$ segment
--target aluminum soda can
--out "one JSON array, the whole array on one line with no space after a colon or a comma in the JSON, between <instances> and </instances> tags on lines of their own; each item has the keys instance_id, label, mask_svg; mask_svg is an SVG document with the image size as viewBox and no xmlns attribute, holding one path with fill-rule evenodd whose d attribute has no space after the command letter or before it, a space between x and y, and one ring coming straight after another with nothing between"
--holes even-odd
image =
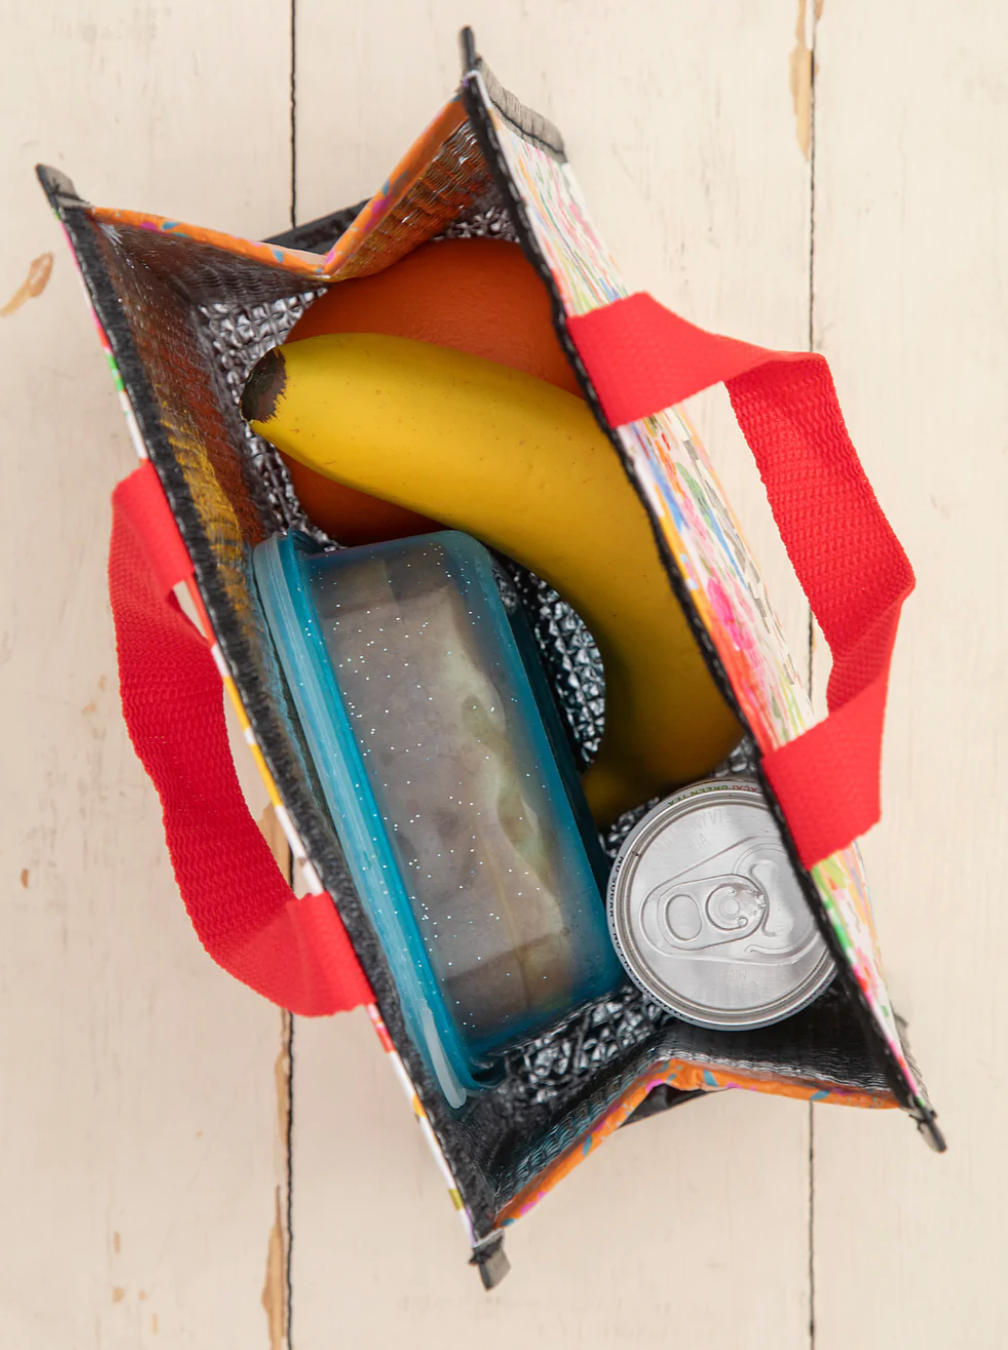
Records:
<instances>
[{"instance_id":1,"label":"aluminum soda can","mask_svg":"<svg viewBox=\"0 0 1008 1350\"><path fill-rule=\"evenodd\" d=\"M663 801L642 819L625 840L614 863L608 887L608 918L615 947L629 976L645 993L685 1022L716 1030L748 1030L776 1023L805 1007L827 987L836 968L785 851L775 820L756 780L735 776L701 781Z\"/></svg>"}]
</instances>

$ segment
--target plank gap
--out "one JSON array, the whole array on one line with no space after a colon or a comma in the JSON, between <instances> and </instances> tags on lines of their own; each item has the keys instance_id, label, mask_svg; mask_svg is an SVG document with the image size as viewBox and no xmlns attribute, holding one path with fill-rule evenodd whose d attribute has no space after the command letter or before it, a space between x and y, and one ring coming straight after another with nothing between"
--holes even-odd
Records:
<instances>
[{"instance_id":1,"label":"plank gap","mask_svg":"<svg viewBox=\"0 0 1008 1350\"><path fill-rule=\"evenodd\" d=\"M286 1341L288 1349L293 1343L293 1142L294 1082L294 1019L292 1014L284 1013L284 1034L286 1058L286 1096L285 1129L283 1142L286 1185L285 1228L286 1232L285 1273L285 1315ZM290 51L289 101L290 117L290 191L289 222L292 229L297 225L297 1L291 0L289 37ZM293 857L288 850L287 879L293 888L294 876Z\"/></svg>"},{"instance_id":2,"label":"plank gap","mask_svg":"<svg viewBox=\"0 0 1008 1350\"><path fill-rule=\"evenodd\" d=\"M290 225L293 229L297 223L297 177L296 112L297 108L296 97L296 0L291 0L290 17L290 75L289 88L290 122Z\"/></svg>"},{"instance_id":3,"label":"plank gap","mask_svg":"<svg viewBox=\"0 0 1008 1350\"><path fill-rule=\"evenodd\" d=\"M281 1044L274 1068L278 1116L277 1120L284 1194L278 1185L276 1193L276 1221L268 1258L266 1283L263 1292L263 1303L269 1323L271 1350L289 1350L291 1339L292 1298L291 1294L292 1198L293 1028L293 1017L287 1010L281 1010ZM271 804L259 819L259 827L286 881L293 887L294 863L292 852ZM273 1284L278 1278L279 1288Z\"/></svg>"},{"instance_id":4,"label":"plank gap","mask_svg":"<svg viewBox=\"0 0 1008 1350\"><path fill-rule=\"evenodd\" d=\"M809 1311L809 1342L810 1350L815 1350L816 1340L816 1294L815 1271L815 1161L814 1104L809 1102L808 1107L809 1119L808 1123L809 1143L808 1160L809 1182L808 1259Z\"/></svg>"},{"instance_id":5,"label":"plank gap","mask_svg":"<svg viewBox=\"0 0 1008 1350\"><path fill-rule=\"evenodd\" d=\"M817 29L822 10L822 0L816 0L811 19L809 119L809 266L808 289L808 349L815 351L815 223L817 144L816 125ZM815 1350L816 1341L815 1200L815 1155L814 1106L811 1101L808 1106L808 1283L809 1312L808 1337L810 1350ZM808 619L807 684L810 700L814 697L814 676L815 622L810 606Z\"/></svg>"},{"instance_id":6,"label":"plank gap","mask_svg":"<svg viewBox=\"0 0 1008 1350\"><path fill-rule=\"evenodd\" d=\"M294 1099L294 1017L289 1013L285 1013L286 1059L287 1073L286 1126L284 1145L286 1176L286 1213L285 1217L286 1239L285 1288L285 1319L288 1350L293 1344L292 1322L293 1318L292 1250L293 1246L293 1117Z\"/></svg>"},{"instance_id":7,"label":"plank gap","mask_svg":"<svg viewBox=\"0 0 1008 1350\"><path fill-rule=\"evenodd\" d=\"M808 320L807 343L810 352L815 350L815 197L816 175L816 42L817 26L823 5L817 1L811 15L810 48L809 62L810 68L809 114L809 258L808 281ZM815 621L809 606L808 623L807 667L807 688L810 700L814 699L813 679L814 675Z\"/></svg>"}]
</instances>

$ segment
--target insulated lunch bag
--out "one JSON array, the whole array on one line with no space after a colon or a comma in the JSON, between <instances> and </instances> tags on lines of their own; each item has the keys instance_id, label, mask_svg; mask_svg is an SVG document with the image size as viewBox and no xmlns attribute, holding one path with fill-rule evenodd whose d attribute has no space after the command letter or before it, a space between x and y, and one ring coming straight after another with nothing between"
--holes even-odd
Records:
<instances>
[{"instance_id":1,"label":"insulated lunch bag","mask_svg":"<svg viewBox=\"0 0 1008 1350\"><path fill-rule=\"evenodd\" d=\"M878 819L881 736L890 653L913 573L870 488L845 429L825 359L809 352L779 353L701 331L644 294L629 294L586 212L557 130L500 86L465 31L462 85L370 200L259 243L139 212L88 206L58 170L38 170L80 268L140 461L115 492L109 579L126 725L163 803L166 837L181 895L203 946L218 963L261 994L300 1016L326 1015L364 1004L444 1175L487 1288L506 1274L504 1231L626 1121L730 1086L855 1106L904 1108L935 1147L944 1148L924 1087L904 1045L886 990L857 838ZM748 1030L711 1029L676 1016L612 966L611 977L585 986L568 1010L511 1037L486 1079L451 1090L409 1016L402 969L362 895L361 875L321 782L324 771L280 652L255 556L270 540L302 540L303 562L341 556L306 516L277 450L248 426L238 406L251 371L327 288L383 271L431 240L477 236L511 241L534 266L551 303L554 326L582 394L646 512L670 586L715 687L738 722L739 745L724 774L740 768L771 810L789 872L837 968L833 983L793 1017ZM722 380L758 466L785 545L833 656L828 715L816 724L757 567L699 439L677 403ZM603 727L605 674L585 623L543 578L515 564L500 581L572 752L587 763ZM237 784L222 711L222 681L268 789L307 891L296 898L249 814ZM498 604L489 578L498 562L459 543L451 558L481 575L480 604ZM611 858L640 812L603 837ZM188 590L198 627L175 598L178 585Z\"/></svg>"}]
</instances>

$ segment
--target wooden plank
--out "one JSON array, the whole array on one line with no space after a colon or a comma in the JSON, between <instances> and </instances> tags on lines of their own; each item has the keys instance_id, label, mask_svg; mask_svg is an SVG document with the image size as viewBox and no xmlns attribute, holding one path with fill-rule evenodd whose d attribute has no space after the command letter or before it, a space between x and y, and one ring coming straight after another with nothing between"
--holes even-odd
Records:
<instances>
[{"instance_id":1,"label":"wooden plank","mask_svg":"<svg viewBox=\"0 0 1008 1350\"><path fill-rule=\"evenodd\" d=\"M158 803L129 743L119 712L112 630L105 589L110 489L134 464L133 453L63 238L33 178L36 159L65 168L94 200L158 210L253 234L284 226L289 208L288 10L261 1L168 7L107 0L102 4L5 9L0 28L9 55L0 91L0 172L5 194L0 233L0 300L16 290L33 258L50 251L56 260L48 287L0 323L2 474L0 707L4 709L4 771L0 785L0 839L5 921L0 953L0 1182L5 1219L0 1240L0 1343L23 1350L55 1347L270 1345L270 1313L261 1302L285 1162L274 1065L282 1049L281 1014L220 973L199 949L178 898L163 843Z\"/></svg>"},{"instance_id":2,"label":"wooden plank","mask_svg":"<svg viewBox=\"0 0 1008 1350\"><path fill-rule=\"evenodd\" d=\"M1008 139L1008 30L1000 7L850 1L826 5L818 29L816 99L815 334L832 365L856 446L918 573L918 591L908 604L896 652L884 760L884 822L864 843L895 1005L909 1021L911 1039L949 1137L950 1153L938 1159L920 1144L907 1121L817 1109L815 1124L816 1346L828 1350L856 1343L865 1350L899 1345L944 1346L967 1334L972 1346L995 1347L1008 1342L1008 1308L999 1256L1008 1173L1000 1114L1008 1098L1003 1049L1008 1030L1003 969L1008 917L998 886L1008 743L1003 696L1008 647L1004 618L1004 504L1008 490L1005 292L1008 198L1003 159Z\"/></svg>"},{"instance_id":3,"label":"wooden plank","mask_svg":"<svg viewBox=\"0 0 1008 1350\"><path fill-rule=\"evenodd\" d=\"M300 1350L368 1340L421 1346L652 1345L684 1333L696 1347L804 1347L808 1336L808 1110L790 1101L730 1093L621 1133L507 1235L515 1272L489 1299L465 1265L463 1240L437 1174L361 1014L320 1024L298 1023L295 1033L293 1337ZM616 11L600 0L515 11L489 2L408 7L390 0L333 7L318 0L298 0L296 37L297 197L302 220L355 200L373 190L458 82L455 32L464 21L474 24L480 48L503 83L562 127L576 171L600 227L633 286L647 288L697 322L774 345L807 345L809 172L797 138L788 76L797 18L792 0L755 7L738 0L715 8L652 2ZM696 413L768 574L799 653L807 650L807 613L768 517L759 482L723 402L708 399Z\"/></svg>"},{"instance_id":4,"label":"wooden plank","mask_svg":"<svg viewBox=\"0 0 1008 1350\"><path fill-rule=\"evenodd\" d=\"M688 1330L690 1350L759 1350L763 1347L804 1347L807 1342L807 1108L794 1102L742 1093L725 1093L623 1131L508 1232L506 1243L513 1270L499 1289L486 1296L474 1271L466 1265L467 1247L442 1183L397 1084L373 1044L374 1035L363 1011L325 1023L297 1020L294 1041L292 1336L300 1350L342 1345L374 1344L505 1350L517 1344L569 1347L650 1346Z\"/></svg>"}]
</instances>

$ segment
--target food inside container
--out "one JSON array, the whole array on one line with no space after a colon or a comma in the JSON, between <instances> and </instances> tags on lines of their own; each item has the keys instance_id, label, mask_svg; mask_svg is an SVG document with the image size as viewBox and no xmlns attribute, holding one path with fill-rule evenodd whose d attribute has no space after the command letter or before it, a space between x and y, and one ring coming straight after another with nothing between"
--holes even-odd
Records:
<instances>
[{"instance_id":1,"label":"food inside container","mask_svg":"<svg viewBox=\"0 0 1008 1350\"><path fill-rule=\"evenodd\" d=\"M559 737L550 739L497 588L490 556L479 543L455 531L327 553L297 534L260 544L253 557L259 591L347 862L390 963L410 1028L452 1105L492 1077L505 1049L540 1033L586 1001L603 997L622 981L598 886L604 862L581 799L567 790L577 780L571 764L563 775L557 761L570 752Z\"/></svg>"}]
</instances>

